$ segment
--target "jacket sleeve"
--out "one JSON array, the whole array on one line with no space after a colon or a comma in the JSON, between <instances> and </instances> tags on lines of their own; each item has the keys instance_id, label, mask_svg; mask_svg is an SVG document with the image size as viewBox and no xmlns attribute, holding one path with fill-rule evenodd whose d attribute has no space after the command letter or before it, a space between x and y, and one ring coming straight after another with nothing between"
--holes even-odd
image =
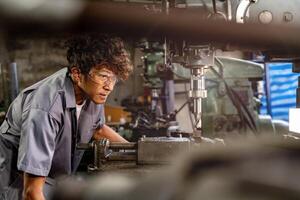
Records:
<instances>
[{"instance_id":1,"label":"jacket sleeve","mask_svg":"<svg viewBox=\"0 0 300 200\"><path fill-rule=\"evenodd\" d=\"M20 141L19 145L17 166L19 170L32 174L39 176L47 176L49 173L55 148L55 140L59 129L59 125L57 121L47 112L43 110L39 109L30 109L27 114L23 114L21 133Z\"/></svg>"}]
</instances>

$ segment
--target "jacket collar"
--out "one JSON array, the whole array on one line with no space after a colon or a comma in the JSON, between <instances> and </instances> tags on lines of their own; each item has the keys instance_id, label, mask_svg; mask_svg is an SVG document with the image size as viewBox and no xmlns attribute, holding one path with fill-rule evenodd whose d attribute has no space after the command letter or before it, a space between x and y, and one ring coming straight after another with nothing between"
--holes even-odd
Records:
<instances>
[{"instance_id":1,"label":"jacket collar","mask_svg":"<svg viewBox=\"0 0 300 200\"><path fill-rule=\"evenodd\" d=\"M66 77L65 86L64 90L65 88L65 93L66 107L69 108L75 108L76 106L76 101L73 82L70 77L67 71Z\"/></svg>"}]
</instances>

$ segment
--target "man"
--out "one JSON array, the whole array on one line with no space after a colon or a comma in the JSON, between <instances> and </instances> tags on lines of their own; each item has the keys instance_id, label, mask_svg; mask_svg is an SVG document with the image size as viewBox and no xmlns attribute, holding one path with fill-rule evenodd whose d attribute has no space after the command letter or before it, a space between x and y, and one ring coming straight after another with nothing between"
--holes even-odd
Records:
<instances>
[{"instance_id":1,"label":"man","mask_svg":"<svg viewBox=\"0 0 300 200\"><path fill-rule=\"evenodd\" d=\"M128 142L104 124L104 109L103 105L118 79L126 80L132 69L127 53L122 42L119 38L112 38L105 35L87 35L72 39L67 42L67 58L69 62L68 69L62 69L49 77L23 90L9 107L6 117L0 129L0 199L24 199L37 199L41 200L47 198L49 185L53 184L53 180L62 175L67 175L75 172L82 157L83 152L75 149L78 142L89 142L93 135L95 139L106 138L113 142Z\"/></svg>"}]
</instances>

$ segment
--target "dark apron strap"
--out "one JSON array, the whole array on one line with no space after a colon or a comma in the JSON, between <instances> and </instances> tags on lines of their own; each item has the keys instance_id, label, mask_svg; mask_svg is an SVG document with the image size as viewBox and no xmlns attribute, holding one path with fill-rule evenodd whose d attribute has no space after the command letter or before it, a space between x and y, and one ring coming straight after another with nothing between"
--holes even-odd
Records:
<instances>
[{"instance_id":1,"label":"dark apron strap","mask_svg":"<svg viewBox=\"0 0 300 200\"><path fill-rule=\"evenodd\" d=\"M71 163L72 171L73 173L76 169L75 170L76 164L76 155L75 157L76 152L77 136L77 121L76 114L76 110L75 108L71 110L71 118L72 134L72 142L71 157L72 155L71 160L72 160Z\"/></svg>"}]
</instances>

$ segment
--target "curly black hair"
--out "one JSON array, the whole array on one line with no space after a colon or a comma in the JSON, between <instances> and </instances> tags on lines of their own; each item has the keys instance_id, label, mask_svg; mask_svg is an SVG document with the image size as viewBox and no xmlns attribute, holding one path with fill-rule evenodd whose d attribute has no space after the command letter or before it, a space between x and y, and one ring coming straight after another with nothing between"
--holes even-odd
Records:
<instances>
[{"instance_id":1,"label":"curly black hair","mask_svg":"<svg viewBox=\"0 0 300 200\"><path fill-rule=\"evenodd\" d=\"M69 63L69 68L75 66L79 68L83 74L88 74L91 68L97 65L101 64L106 63L106 67L117 75L120 80L126 80L132 71L132 65L129 58L129 55L126 50L123 41L119 37L111 36L104 34L85 34L80 36L76 36L66 42L67 54L67 59Z\"/></svg>"}]
</instances>

